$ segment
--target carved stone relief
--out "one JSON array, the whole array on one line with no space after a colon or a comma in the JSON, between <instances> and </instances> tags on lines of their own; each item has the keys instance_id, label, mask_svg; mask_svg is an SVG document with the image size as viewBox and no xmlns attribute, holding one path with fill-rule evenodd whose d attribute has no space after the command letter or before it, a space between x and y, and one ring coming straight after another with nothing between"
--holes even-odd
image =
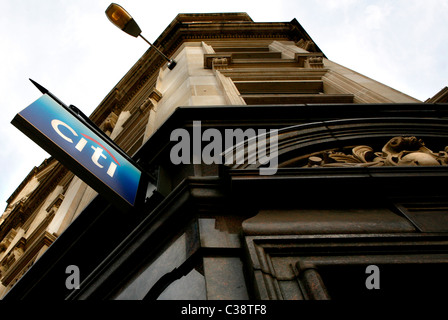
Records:
<instances>
[{"instance_id":1,"label":"carved stone relief","mask_svg":"<svg viewBox=\"0 0 448 320\"><path fill-rule=\"evenodd\" d=\"M103 129L105 132L110 134L113 130L115 126L118 119L118 116L113 112L112 111L103 123Z\"/></svg>"},{"instance_id":2,"label":"carved stone relief","mask_svg":"<svg viewBox=\"0 0 448 320\"><path fill-rule=\"evenodd\" d=\"M323 57L312 57L312 56L308 58L308 61L307 61L310 68L323 68L324 66L323 61Z\"/></svg>"},{"instance_id":3,"label":"carved stone relief","mask_svg":"<svg viewBox=\"0 0 448 320\"><path fill-rule=\"evenodd\" d=\"M375 151L372 147L365 145L361 145L350 148L343 148L344 151L336 150L328 150L310 155L308 157L308 163L304 166L311 167L315 166L328 167L338 167L342 166L349 167L386 166L429 166L448 165L448 146L445 147L443 151L435 152L427 148L422 140L415 137L401 137L395 137L388 141L383 147L381 151Z\"/></svg>"},{"instance_id":4,"label":"carved stone relief","mask_svg":"<svg viewBox=\"0 0 448 320\"><path fill-rule=\"evenodd\" d=\"M230 58L224 57L216 57L218 58L213 58L212 63L212 68L217 70L222 69L227 69L228 67Z\"/></svg>"},{"instance_id":5,"label":"carved stone relief","mask_svg":"<svg viewBox=\"0 0 448 320\"><path fill-rule=\"evenodd\" d=\"M324 67L323 60L323 54L321 53L310 52L306 53L295 53L295 60L299 63L299 67L306 68L314 68L314 69L318 68L322 68Z\"/></svg>"},{"instance_id":6,"label":"carved stone relief","mask_svg":"<svg viewBox=\"0 0 448 320\"><path fill-rule=\"evenodd\" d=\"M302 38L295 44L299 47L310 52L316 52L316 46L314 42L310 40L306 40Z\"/></svg>"},{"instance_id":7,"label":"carved stone relief","mask_svg":"<svg viewBox=\"0 0 448 320\"><path fill-rule=\"evenodd\" d=\"M150 109L154 107L154 104L151 98L149 96L148 98L144 100L144 101L139 107L140 112L144 112L148 109Z\"/></svg>"}]
</instances>

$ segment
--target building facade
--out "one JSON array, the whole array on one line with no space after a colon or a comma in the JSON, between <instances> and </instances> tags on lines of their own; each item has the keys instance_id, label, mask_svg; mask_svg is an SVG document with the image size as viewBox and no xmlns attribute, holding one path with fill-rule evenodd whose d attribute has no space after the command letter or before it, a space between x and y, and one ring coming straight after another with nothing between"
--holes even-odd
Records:
<instances>
[{"instance_id":1,"label":"building facade","mask_svg":"<svg viewBox=\"0 0 448 320\"><path fill-rule=\"evenodd\" d=\"M268 23L255 22L245 13L179 14L153 44L178 63L172 71L167 68L166 61L150 48L102 101L90 118L142 167L149 182L139 205L131 212L123 213L52 157L33 169L10 198L0 221L0 294L5 300L28 299L210 299L279 299L292 300L406 296L432 292L447 279L444 272L448 258L448 201L443 186L447 176L448 152L446 89L424 103L334 62L327 58L297 21ZM70 270L80 271L74 286L68 283L74 279ZM426 277L433 281L408 282L417 277ZM376 288L376 275L381 275L381 288Z\"/></svg>"}]
</instances>

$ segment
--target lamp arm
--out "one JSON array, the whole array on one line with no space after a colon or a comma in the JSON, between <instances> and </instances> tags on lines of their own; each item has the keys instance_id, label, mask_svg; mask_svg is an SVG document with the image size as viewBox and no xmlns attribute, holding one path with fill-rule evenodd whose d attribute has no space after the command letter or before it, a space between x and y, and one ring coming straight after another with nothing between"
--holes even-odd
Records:
<instances>
[{"instance_id":1,"label":"lamp arm","mask_svg":"<svg viewBox=\"0 0 448 320\"><path fill-rule=\"evenodd\" d=\"M170 59L157 48L148 41L143 35L139 34L140 37L152 47L165 59L170 62L173 60Z\"/></svg>"}]
</instances>

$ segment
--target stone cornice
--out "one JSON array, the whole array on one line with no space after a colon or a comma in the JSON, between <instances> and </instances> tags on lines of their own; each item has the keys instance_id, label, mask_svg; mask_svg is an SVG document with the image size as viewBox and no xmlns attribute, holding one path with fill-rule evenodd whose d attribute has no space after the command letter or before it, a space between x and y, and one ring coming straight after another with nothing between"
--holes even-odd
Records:
<instances>
[{"instance_id":1,"label":"stone cornice","mask_svg":"<svg viewBox=\"0 0 448 320\"><path fill-rule=\"evenodd\" d=\"M436 94L433 97L426 100L425 103L447 103L448 101L448 87L445 87L442 89Z\"/></svg>"},{"instance_id":2,"label":"stone cornice","mask_svg":"<svg viewBox=\"0 0 448 320\"><path fill-rule=\"evenodd\" d=\"M31 179L46 168L52 161L56 161L54 159L50 157L50 158L44 160L41 165L32 169L21 183L17 188L7 200L8 206L14 203L11 203L15 198Z\"/></svg>"},{"instance_id":3,"label":"stone cornice","mask_svg":"<svg viewBox=\"0 0 448 320\"><path fill-rule=\"evenodd\" d=\"M323 54L295 18L290 22L255 22L245 13L214 13L210 14L179 14L152 44L170 58L183 43L192 41L197 42L211 40L241 40L245 39L262 40L287 40L297 42L313 43L312 49L316 52ZM106 119L110 112L120 113L137 93L149 80L154 78L159 69L167 62L150 48L142 57L120 81L91 115L92 120L99 125Z\"/></svg>"},{"instance_id":4,"label":"stone cornice","mask_svg":"<svg viewBox=\"0 0 448 320\"><path fill-rule=\"evenodd\" d=\"M13 265L5 274L2 280L3 285L8 286L19 274L28 265L33 262L36 256L43 247L48 247L56 240L55 236L45 231L39 235L33 243L29 245L23 254Z\"/></svg>"},{"instance_id":5,"label":"stone cornice","mask_svg":"<svg viewBox=\"0 0 448 320\"><path fill-rule=\"evenodd\" d=\"M48 173L35 190L22 202L11 211L5 219L0 230L0 239L2 239L9 230L25 222L33 213L43 201L54 189L67 174L68 170L58 162L55 166L52 171ZM43 168L45 169L48 165L47 163Z\"/></svg>"}]
</instances>

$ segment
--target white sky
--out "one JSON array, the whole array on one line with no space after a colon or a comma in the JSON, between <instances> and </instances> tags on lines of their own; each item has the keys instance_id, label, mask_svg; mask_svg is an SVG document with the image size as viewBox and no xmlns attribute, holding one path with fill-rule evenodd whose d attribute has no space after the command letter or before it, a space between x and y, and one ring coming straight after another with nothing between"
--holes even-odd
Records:
<instances>
[{"instance_id":1,"label":"white sky","mask_svg":"<svg viewBox=\"0 0 448 320\"><path fill-rule=\"evenodd\" d=\"M124 33L110 23L103 13L112 0L1 0L2 16L0 20L0 106L1 110L0 127L0 215L8 198L34 166L40 165L49 155L16 128L9 123L16 114L40 97L40 93L27 78L31 78L48 89L67 105L73 104L89 115L148 48L143 40L134 38ZM334 61L423 101L432 96L448 84L448 0L282 0L270 1L236 0L214 1L192 0L151 1L145 0L115 0L133 16L143 31L143 35L150 41L154 41L179 13L222 12L247 12L255 22L286 22L296 18L328 58Z\"/></svg>"}]
</instances>

